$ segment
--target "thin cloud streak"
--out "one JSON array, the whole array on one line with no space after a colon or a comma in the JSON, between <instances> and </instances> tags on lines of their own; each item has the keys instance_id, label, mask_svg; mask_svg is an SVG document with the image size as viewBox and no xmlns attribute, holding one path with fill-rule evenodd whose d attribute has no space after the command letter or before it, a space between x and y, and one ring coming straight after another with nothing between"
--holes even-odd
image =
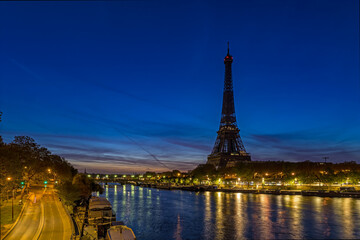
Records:
<instances>
[{"instance_id":1,"label":"thin cloud streak","mask_svg":"<svg viewBox=\"0 0 360 240\"><path fill-rule=\"evenodd\" d=\"M321 161L324 156L330 157L331 160L335 162L350 161L359 161L360 151L360 147L358 143L354 142L349 142L345 140L341 140L337 142L333 141L334 137L327 136L330 134L302 131L304 132L275 134L255 134L251 135L248 144L251 149L255 149L257 150L255 154L253 154L253 158L259 160L279 160L302 161L306 160ZM336 136L340 138L342 136ZM332 141L328 140L332 138Z\"/></svg>"}]
</instances>

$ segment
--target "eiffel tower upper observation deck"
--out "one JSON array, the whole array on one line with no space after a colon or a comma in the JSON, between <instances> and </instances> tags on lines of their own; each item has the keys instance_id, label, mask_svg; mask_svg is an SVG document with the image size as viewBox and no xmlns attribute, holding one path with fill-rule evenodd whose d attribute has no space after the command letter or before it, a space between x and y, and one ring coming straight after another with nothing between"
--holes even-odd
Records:
<instances>
[{"instance_id":1,"label":"eiffel tower upper observation deck","mask_svg":"<svg viewBox=\"0 0 360 240\"><path fill-rule=\"evenodd\" d=\"M251 161L251 157L246 151L242 141L240 137L239 130L237 126L236 121L234 102L233 86L232 75L232 70L231 70L233 59L229 52L229 42L227 54L224 60L225 68L225 76L223 96L222 114L218 133L212 152L208 157L207 164L212 164L218 167L226 167L233 166L239 161Z\"/></svg>"}]
</instances>

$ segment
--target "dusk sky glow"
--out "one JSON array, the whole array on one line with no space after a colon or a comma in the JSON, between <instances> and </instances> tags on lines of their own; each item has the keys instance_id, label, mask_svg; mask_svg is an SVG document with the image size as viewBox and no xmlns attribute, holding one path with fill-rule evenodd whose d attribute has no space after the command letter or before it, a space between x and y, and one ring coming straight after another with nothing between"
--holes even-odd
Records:
<instances>
[{"instance_id":1,"label":"dusk sky glow","mask_svg":"<svg viewBox=\"0 0 360 240\"><path fill-rule=\"evenodd\" d=\"M0 130L5 142L11 142L15 136L28 135L54 153L63 156L81 171L111 173L125 173L168 170L151 156L152 154L171 169L189 170L205 161L213 146L220 123L224 74L224 59L228 40L234 61L232 65L236 114L241 137L253 160L322 161L325 155L331 162L360 161L360 124L359 35L359 0L255 1L75 1L0 2L1 39L0 72L0 109L3 113Z\"/></svg>"}]
</instances>

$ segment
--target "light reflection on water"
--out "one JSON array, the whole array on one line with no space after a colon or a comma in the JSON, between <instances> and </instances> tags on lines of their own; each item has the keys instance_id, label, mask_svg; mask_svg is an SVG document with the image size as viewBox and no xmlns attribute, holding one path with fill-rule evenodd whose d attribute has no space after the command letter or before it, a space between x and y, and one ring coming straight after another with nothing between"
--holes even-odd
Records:
<instances>
[{"instance_id":1,"label":"light reflection on water","mask_svg":"<svg viewBox=\"0 0 360 240\"><path fill-rule=\"evenodd\" d=\"M327 198L295 196L282 196L276 195L210 192L198 193L182 191L173 191L153 189L126 185L127 186L106 187L103 197L107 197L112 204L118 220L124 221L127 225L133 229L138 239L174 239L178 240L193 239L292 239L306 238L327 239L360 239L360 199L340 198Z\"/></svg>"}]
</instances>

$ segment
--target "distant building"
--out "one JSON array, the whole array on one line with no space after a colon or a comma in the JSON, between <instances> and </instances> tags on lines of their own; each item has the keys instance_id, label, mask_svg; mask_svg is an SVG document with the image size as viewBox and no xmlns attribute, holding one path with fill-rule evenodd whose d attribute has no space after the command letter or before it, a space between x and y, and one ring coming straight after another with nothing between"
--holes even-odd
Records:
<instances>
[{"instance_id":1,"label":"distant building","mask_svg":"<svg viewBox=\"0 0 360 240\"><path fill-rule=\"evenodd\" d=\"M208 157L207 164L211 164L217 167L229 167L234 166L236 162L243 161L251 161L251 156L246 151L240 136L236 121L233 90L232 72L231 67L232 67L233 57L229 53L229 44L228 46L228 51L226 56L224 60L225 68L225 73L224 88L223 97L222 114L219 128L217 138L211 154Z\"/></svg>"}]
</instances>

